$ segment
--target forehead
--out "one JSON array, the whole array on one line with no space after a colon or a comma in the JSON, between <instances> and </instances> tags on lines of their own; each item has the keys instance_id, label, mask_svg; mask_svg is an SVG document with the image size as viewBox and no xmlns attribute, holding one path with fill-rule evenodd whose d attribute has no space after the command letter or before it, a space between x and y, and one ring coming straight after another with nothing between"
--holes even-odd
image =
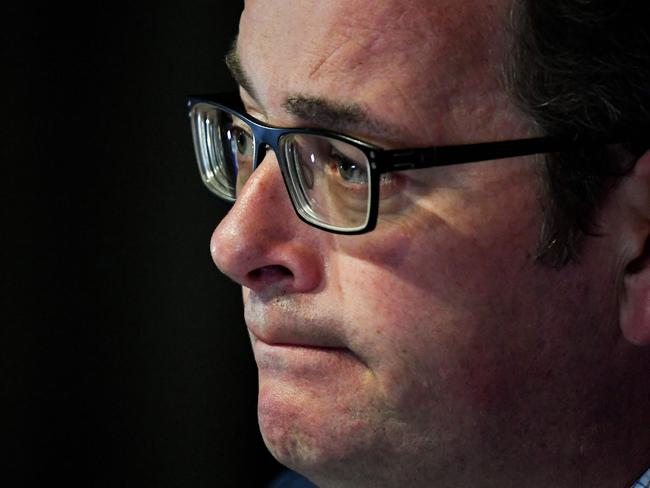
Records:
<instances>
[{"instance_id":1,"label":"forehead","mask_svg":"<svg viewBox=\"0 0 650 488\"><path fill-rule=\"evenodd\" d=\"M457 55L461 44L466 44L478 51L484 44L475 44L479 40L484 40L502 27L498 22L502 20L506 3L501 0L381 0L330 0L326 2L311 0L248 0L245 5L242 33L248 37L253 34L272 43L269 48L280 42L289 48L300 49L309 54L320 56L320 49L328 46L333 49L344 46L347 52L355 52L355 47L363 51L369 51L376 55L389 51L413 51L429 49L434 57L441 55L443 50L450 49Z\"/></svg>"},{"instance_id":2,"label":"forehead","mask_svg":"<svg viewBox=\"0 0 650 488\"><path fill-rule=\"evenodd\" d=\"M247 0L240 25L238 47L242 61L265 108L272 112L291 94L334 97L343 102L354 102L371 111L381 110L382 118L399 117L408 106L412 121L418 120L428 126L432 116L449 118L444 126L453 128L454 117L474 112L491 110L491 105L504 102L499 76L507 42L504 26L507 6L506 1L446 0L371 1L367 0L326 1L302 0ZM443 125L435 122L424 138L442 137Z\"/></svg>"}]
</instances>

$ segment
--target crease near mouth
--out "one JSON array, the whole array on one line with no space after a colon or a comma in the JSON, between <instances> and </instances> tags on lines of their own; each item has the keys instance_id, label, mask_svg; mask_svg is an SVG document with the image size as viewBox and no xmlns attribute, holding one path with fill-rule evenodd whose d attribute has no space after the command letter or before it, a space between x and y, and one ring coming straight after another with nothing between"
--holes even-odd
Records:
<instances>
[{"instance_id":1,"label":"crease near mouth","mask_svg":"<svg viewBox=\"0 0 650 488\"><path fill-rule=\"evenodd\" d=\"M308 345L288 343L276 343L271 345L283 347L292 347L308 349L320 350L343 351L348 351L348 348L338 347L323 346L313 345Z\"/></svg>"},{"instance_id":2,"label":"crease near mouth","mask_svg":"<svg viewBox=\"0 0 650 488\"><path fill-rule=\"evenodd\" d=\"M297 342L268 342L258 337L257 336L257 340L258 340L267 345L275 347L296 348L308 349L328 351L349 351L349 349L344 347L329 346L313 344L304 344Z\"/></svg>"}]
</instances>

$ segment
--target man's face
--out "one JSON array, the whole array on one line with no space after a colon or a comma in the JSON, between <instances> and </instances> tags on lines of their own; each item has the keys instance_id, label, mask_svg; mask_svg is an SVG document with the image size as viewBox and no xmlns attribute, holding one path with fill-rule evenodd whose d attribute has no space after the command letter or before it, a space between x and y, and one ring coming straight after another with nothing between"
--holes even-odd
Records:
<instances>
[{"instance_id":1,"label":"man's face","mask_svg":"<svg viewBox=\"0 0 650 488\"><path fill-rule=\"evenodd\" d=\"M617 336L612 334L616 299L605 286L614 282L615 266L607 257L607 239L589 241L582 262L558 272L534 263L542 217L538 159L520 158L400 173L400 197L386 204L373 233L356 236L333 235L300 222L289 201L274 155L271 151L240 193L236 204L214 233L211 250L219 268L243 285L245 316L259 370L259 417L262 433L271 452L282 462L322 483L335 480L358 486L396 483L398 478L444 483L479 468L486 481L497 477L506 463L517 461L529 476L536 468L522 461L536 455L538 464L570 462L561 456L581 440L567 437L568 426L588 429L596 412L583 404L607 403L603 378L616 376L600 359L616 350ZM237 51L254 93L241 92L249 113L273 125L298 128L307 124L284 108L288 96L313 96L339 104L356 104L378 123L349 127L347 133L383 147L413 147L515 139L532 135L528 121L508 100L499 78L508 40L504 26L508 5L500 0L383 1L250 0L242 16ZM555 444L556 461L544 448Z\"/></svg>"}]
</instances>

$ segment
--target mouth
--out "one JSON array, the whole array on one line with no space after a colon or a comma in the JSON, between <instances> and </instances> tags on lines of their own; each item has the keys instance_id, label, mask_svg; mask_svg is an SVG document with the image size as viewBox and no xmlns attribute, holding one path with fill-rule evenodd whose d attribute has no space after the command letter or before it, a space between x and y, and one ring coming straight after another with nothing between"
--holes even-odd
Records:
<instances>
[{"instance_id":1,"label":"mouth","mask_svg":"<svg viewBox=\"0 0 650 488\"><path fill-rule=\"evenodd\" d=\"M314 329L309 329L309 334L299 334L294 328L290 331L281 327L266 327L261 330L250 326L248 328L255 360L260 371L272 371L276 374L297 374L304 378L308 377L316 379L321 375L327 375L334 371L338 371L346 364L358 363L358 360L349 348L344 346L340 341L329 335L318 336L313 333Z\"/></svg>"},{"instance_id":2,"label":"mouth","mask_svg":"<svg viewBox=\"0 0 650 488\"><path fill-rule=\"evenodd\" d=\"M289 349L299 349L319 351L338 351L349 350L341 324L330 316L322 315L318 318L302 313L296 313L285 307L281 309L274 308L246 307L245 312L245 322L252 341L270 347Z\"/></svg>"},{"instance_id":3,"label":"mouth","mask_svg":"<svg viewBox=\"0 0 650 488\"><path fill-rule=\"evenodd\" d=\"M302 350L308 350L329 352L344 351L350 351L347 347L334 343L323 338L317 340L304 337L281 337L282 334L277 334L269 335L256 331L249 327L248 329L254 346L257 344L264 347L293 350L291 349Z\"/></svg>"},{"instance_id":4,"label":"mouth","mask_svg":"<svg viewBox=\"0 0 650 488\"><path fill-rule=\"evenodd\" d=\"M252 348L259 374L260 385L265 384L276 384L280 382L288 384L294 382L302 383L306 381L312 384L319 384L324 381L331 381L342 376L347 376L343 371L350 371L359 366L358 360L348 348L289 342L267 342L252 335Z\"/></svg>"},{"instance_id":5,"label":"mouth","mask_svg":"<svg viewBox=\"0 0 650 488\"><path fill-rule=\"evenodd\" d=\"M245 321L253 348L254 356L259 367L273 365L279 367L283 365L292 370L302 370L308 365L322 367L329 365L359 361L347 340L344 326L336 317L335 311L325 311L313 305L298 304L294 301L284 301L262 302L254 295L249 295L245 303Z\"/></svg>"}]
</instances>

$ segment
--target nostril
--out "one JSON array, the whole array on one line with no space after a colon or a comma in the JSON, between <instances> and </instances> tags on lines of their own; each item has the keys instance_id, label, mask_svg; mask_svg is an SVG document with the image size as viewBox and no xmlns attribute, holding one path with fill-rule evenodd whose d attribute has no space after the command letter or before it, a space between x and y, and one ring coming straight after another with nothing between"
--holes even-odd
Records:
<instances>
[{"instance_id":1,"label":"nostril","mask_svg":"<svg viewBox=\"0 0 650 488\"><path fill-rule=\"evenodd\" d=\"M248 278L255 282L264 282L268 284L281 281L288 277L292 277L293 273L286 267L281 265L271 265L257 268L248 273Z\"/></svg>"}]
</instances>

